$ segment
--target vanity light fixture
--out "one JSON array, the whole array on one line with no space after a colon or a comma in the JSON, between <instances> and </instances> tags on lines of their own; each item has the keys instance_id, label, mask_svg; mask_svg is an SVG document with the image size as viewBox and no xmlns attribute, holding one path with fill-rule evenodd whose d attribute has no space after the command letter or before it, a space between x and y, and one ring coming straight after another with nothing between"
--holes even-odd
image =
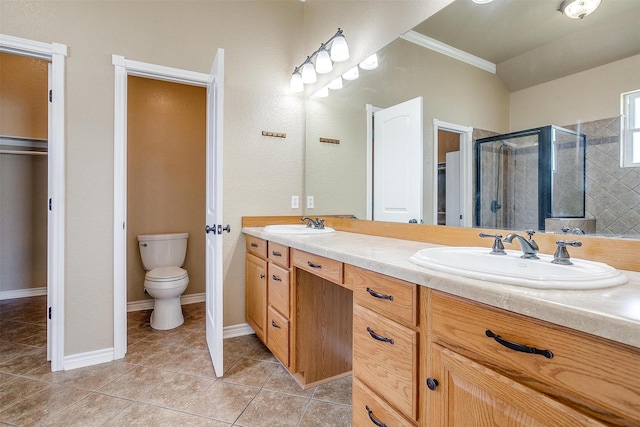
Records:
<instances>
[{"instance_id":1,"label":"vanity light fixture","mask_svg":"<svg viewBox=\"0 0 640 427\"><path fill-rule=\"evenodd\" d=\"M356 66L350 69L342 75L342 78L349 81L354 80L356 80L359 76L358 66Z\"/></svg>"},{"instance_id":2,"label":"vanity light fixture","mask_svg":"<svg viewBox=\"0 0 640 427\"><path fill-rule=\"evenodd\" d=\"M359 66L362 70L369 71L374 69L378 67L377 53L374 53L374 54L370 56L360 63Z\"/></svg>"},{"instance_id":3,"label":"vanity light fixture","mask_svg":"<svg viewBox=\"0 0 640 427\"><path fill-rule=\"evenodd\" d=\"M484 4L492 2L494 0L473 0L474 3L480 4Z\"/></svg>"},{"instance_id":4,"label":"vanity light fixture","mask_svg":"<svg viewBox=\"0 0 640 427\"><path fill-rule=\"evenodd\" d=\"M290 84L291 91L296 92L302 92L304 89L304 84L311 84L317 82L317 77L316 73L323 74L333 71L333 62L341 62L346 61L349 57L349 50L342 29L338 28L337 32L326 42L321 44L320 48L307 57L305 61L293 71ZM315 58L315 69L313 62ZM303 84L302 89L299 83Z\"/></svg>"},{"instance_id":5,"label":"vanity light fixture","mask_svg":"<svg viewBox=\"0 0 640 427\"><path fill-rule=\"evenodd\" d=\"M328 97L329 93L328 90L328 86L324 86L324 87L317 91L314 95L321 98Z\"/></svg>"},{"instance_id":6,"label":"vanity light fixture","mask_svg":"<svg viewBox=\"0 0 640 427\"><path fill-rule=\"evenodd\" d=\"M600 4L602 0L565 0L560 4L559 11L561 12L566 16L572 19L582 19L596 10Z\"/></svg>"},{"instance_id":7,"label":"vanity light fixture","mask_svg":"<svg viewBox=\"0 0 640 427\"><path fill-rule=\"evenodd\" d=\"M342 76L341 78L340 76L335 79L331 81L327 87L332 90L338 90L343 88Z\"/></svg>"}]
</instances>

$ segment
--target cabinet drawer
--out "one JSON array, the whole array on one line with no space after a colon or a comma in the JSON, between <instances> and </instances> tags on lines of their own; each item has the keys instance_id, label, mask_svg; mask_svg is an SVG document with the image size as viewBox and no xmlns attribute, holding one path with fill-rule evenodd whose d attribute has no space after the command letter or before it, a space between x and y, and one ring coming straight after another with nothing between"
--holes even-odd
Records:
<instances>
[{"instance_id":1,"label":"cabinet drawer","mask_svg":"<svg viewBox=\"0 0 640 427\"><path fill-rule=\"evenodd\" d=\"M279 244L273 242L269 242L268 247L268 258L271 262L276 264L284 268L288 269L290 265L289 258L289 247Z\"/></svg>"},{"instance_id":2,"label":"cabinet drawer","mask_svg":"<svg viewBox=\"0 0 640 427\"><path fill-rule=\"evenodd\" d=\"M324 257L293 249L293 262L295 267L311 272L315 275L326 279L334 283L339 284L343 284L343 265L341 262L329 259Z\"/></svg>"},{"instance_id":3,"label":"cabinet drawer","mask_svg":"<svg viewBox=\"0 0 640 427\"><path fill-rule=\"evenodd\" d=\"M365 306L392 319L402 322L410 326L418 325L418 285L355 267L347 264L345 268L345 284L353 287L354 295L354 301L358 304Z\"/></svg>"},{"instance_id":4,"label":"cabinet drawer","mask_svg":"<svg viewBox=\"0 0 640 427\"><path fill-rule=\"evenodd\" d=\"M437 292L432 292L430 325L434 340L534 389L550 395L563 402L572 401L571 405L592 416L611 424L621 424L619 417L640 424L640 350L502 310L492 308ZM514 343L552 352L552 357L548 358L543 355L520 352L506 347L487 335L488 330L504 339Z\"/></svg>"},{"instance_id":5,"label":"cabinet drawer","mask_svg":"<svg viewBox=\"0 0 640 427\"><path fill-rule=\"evenodd\" d=\"M287 318L289 318L289 306L290 284L290 272L287 270L272 263L269 266L268 289L268 298L269 304Z\"/></svg>"},{"instance_id":6,"label":"cabinet drawer","mask_svg":"<svg viewBox=\"0 0 640 427\"><path fill-rule=\"evenodd\" d=\"M418 334L413 330L396 323L358 305L354 305L353 320L353 372L355 376L405 415L411 419L417 419L417 398L418 365L417 360Z\"/></svg>"},{"instance_id":7,"label":"cabinet drawer","mask_svg":"<svg viewBox=\"0 0 640 427\"><path fill-rule=\"evenodd\" d=\"M269 306L268 310L267 327L268 331L267 336L267 345L274 355L282 362L285 367L288 367L289 363L289 321L274 309L273 307Z\"/></svg>"},{"instance_id":8,"label":"cabinet drawer","mask_svg":"<svg viewBox=\"0 0 640 427\"><path fill-rule=\"evenodd\" d=\"M245 235L246 241L246 251L264 259L268 258L267 257L267 241L253 236Z\"/></svg>"},{"instance_id":9,"label":"cabinet drawer","mask_svg":"<svg viewBox=\"0 0 640 427\"><path fill-rule=\"evenodd\" d=\"M415 425L407 420L377 396L364 385L356 379L353 380L352 400L353 422L354 426L373 426L406 427Z\"/></svg>"}]
</instances>

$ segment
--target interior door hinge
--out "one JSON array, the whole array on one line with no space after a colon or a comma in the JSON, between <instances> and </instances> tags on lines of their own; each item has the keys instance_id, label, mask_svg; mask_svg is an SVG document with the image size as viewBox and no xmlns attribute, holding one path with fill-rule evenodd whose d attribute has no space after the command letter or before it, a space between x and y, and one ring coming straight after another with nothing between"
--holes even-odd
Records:
<instances>
[{"instance_id":1,"label":"interior door hinge","mask_svg":"<svg viewBox=\"0 0 640 427\"><path fill-rule=\"evenodd\" d=\"M49 307L48 310L48 319L50 319L51 321L52 317L52 307Z\"/></svg>"},{"instance_id":2,"label":"interior door hinge","mask_svg":"<svg viewBox=\"0 0 640 427\"><path fill-rule=\"evenodd\" d=\"M49 198L48 205L49 211L52 211L52 198Z\"/></svg>"},{"instance_id":3,"label":"interior door hinge","mask_svg":"<svg viewBox=\"0 0 640 427\"><path fill-rule=\"evenodd\" d=\"M49 102L52 102L52 90L49 90Z\"/></svg>"}]
</instances>

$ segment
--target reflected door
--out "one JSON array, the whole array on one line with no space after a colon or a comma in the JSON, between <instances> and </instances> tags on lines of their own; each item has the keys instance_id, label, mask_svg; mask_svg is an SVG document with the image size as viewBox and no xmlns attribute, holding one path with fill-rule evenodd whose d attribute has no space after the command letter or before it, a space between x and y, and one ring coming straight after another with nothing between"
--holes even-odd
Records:
<instances>
[{"instance_id":1,"label":"reflected door","mask_svg":"<svg viewBox=\"0 0 640 427\"><path fill-rule=\"evenodd\" d=\"M423 190L423 156L422 152L423 140L422 109L422 96L374 113L375 131L373 154L373 219L379 221L403 222L407 223L413 220L422 222Z\"/></svg>"}]
</instances>

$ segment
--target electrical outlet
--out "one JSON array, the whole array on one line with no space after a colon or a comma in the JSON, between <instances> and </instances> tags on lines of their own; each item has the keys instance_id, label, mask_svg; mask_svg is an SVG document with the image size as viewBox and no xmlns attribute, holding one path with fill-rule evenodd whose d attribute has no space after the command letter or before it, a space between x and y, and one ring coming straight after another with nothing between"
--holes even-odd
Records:
<instances>
[{"instance_id":1,"label":"electrical outlet","mask_svg":"<svg viewBox=\"0 0 640 427\"><path fill-rule=\"evenodd\" d=\"M309 209L313 209L314 207L314 196L307 196L306 199L306 208Z\"/></svg>"},{"instance_id":2,"label":"electrical outlet","mask_svg":"<svg viewBox=\"0 0 640 427\"><path fill-rule=\"evenodd\" d=\"M299 196L295 195L292 195L291 198L291 208L294 209L299 209Z\"/></svg>"}]
</instances>

